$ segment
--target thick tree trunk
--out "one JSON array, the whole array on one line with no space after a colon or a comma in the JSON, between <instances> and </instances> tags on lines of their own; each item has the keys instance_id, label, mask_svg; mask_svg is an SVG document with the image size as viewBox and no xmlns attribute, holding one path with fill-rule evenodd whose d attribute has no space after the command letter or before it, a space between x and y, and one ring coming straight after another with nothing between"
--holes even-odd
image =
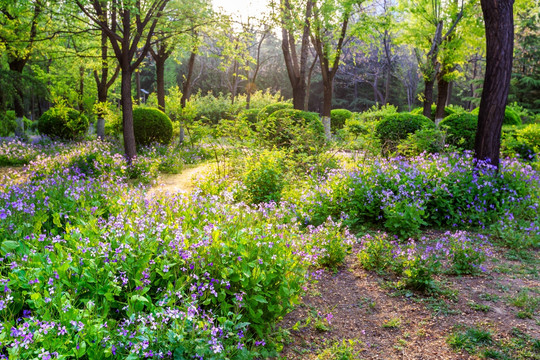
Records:
<instances>
[{"instance_id":1,"label":"thick tree trunk","mask_svg":"<svg viewBox=\"0 0 540 360\"><path fill-rule=\"evenodd\" d=\"M135 73L136 92L135 103L138 105L140 105L141 101L141 86L140 75L140 71L136 70Z\"/></svg>"},{"instance_id":2,"label":"thick tree trunk","mask_svg":"<svg viewBox=\"0 0 540 360\"><path fill-rule=\"evenodd\" d=\"M424 97L423 110L423 115L429 118L431 118L431 106L433 102L433 98L434 80L426 80L425 83Z\"/></svg>"},{"instance_id":3,"label":"thick tree trunk","mask_svg":"<svg viewBox=\"0 0 540 360\"><path fill-rule=\"evenodd\" d=\"M508 94L512 68L514 31L513 24L513 6L514 0L481 0L482 11L484 16L486 39L486 69L478 119L478 127L475 142L475 159L486 162L498 168L499 160L501 131Z\"/></svg>"},{"instance_id":4,"label":"thick tree trunk","mask_svg":"<svg viewBox=\"0 0 540 360\"><path fill-rule=\"evenodd\" d=\"M438 85L437 104L435 116L435 122L437 126L444 117L445 113L445 109L447 102L448 97L450 88L450 83L444 79L442 73L438 80Z\"/></svg>"},{"instance_id":5,"label":"thick tree trunk","mask_svg":"<svg viewBox=\"0 0 540 360\"><path fill-rule=\"evenodd\" d=\"M165 67L165 63L166 59L159 57L155 59L156 71L156 79L157 93L158 107L161 111L165 111L165 81L164 77Z\"/></svg>"},{"instance_id":6,"label":"thick tree trunk","mask_svg":"<svg viewBox=\"0 0 540 360\"><path fill-rule=\"evenodd\" d=\"M133 106L131 94L131 72L128 65L128 69L122 69L121 78L121 94L123 118L123 128L124 146L126 157L129 164L136 155L136 148L133 121Z\"/></svg>"}]
</instances>

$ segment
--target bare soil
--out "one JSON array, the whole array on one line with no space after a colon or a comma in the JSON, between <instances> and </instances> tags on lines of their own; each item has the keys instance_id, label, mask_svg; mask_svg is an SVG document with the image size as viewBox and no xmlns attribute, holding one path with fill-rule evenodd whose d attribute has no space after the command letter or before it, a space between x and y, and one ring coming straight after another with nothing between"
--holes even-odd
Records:
<instances>
[{"instance_id":1,"label":"bare soil","mask_svg":"<svg viewBox=\"0 0 540 360\"><path fill-rule=\"evenodd\" d=\"M204 164L193 167L184 169L180 174L162 174L158 177L156 186L155 186L147 192L147 198L159 194L163 195L168 193L171 194L178 192L190 192L195 188L196 182L198 177L204 175L210 168L210 164Z\"/></svg>"},{"instance_id":2,"label":"bare soil","mask_svg":"<svg viewBox=\"0 0 540 360\"><path fill-rule=\"evenodd\" d=\"M537 310L532 319L521 319L516 316L519 309L509 303L510 299L525 288L540 290L540 276L538 272L540 258L538 250L533 252L532 259L525 265L520 261L507 261L501 252L487 263L488 272L475 276L443 276L439 278L442 290L432 295L403 290L396 290L395 279L364 270L358 265L354 253L349 255L344 266L334 273L326 271L318 282L311 287L299 306L284 318L280 326L288 331L280 358L302 360L313 359L331 344L345 340L357 340L357 359L479 359L476 355L456 351L449 346L447 338L458 327L480 326L492 332L495 341L507 339L516 327L534 339L540 339L540 317ZM328 330L317 328L315 321L330 312L333 316ZM490 306L488 311L474 310L472 303Z\"/></svg>"}]
</instances>

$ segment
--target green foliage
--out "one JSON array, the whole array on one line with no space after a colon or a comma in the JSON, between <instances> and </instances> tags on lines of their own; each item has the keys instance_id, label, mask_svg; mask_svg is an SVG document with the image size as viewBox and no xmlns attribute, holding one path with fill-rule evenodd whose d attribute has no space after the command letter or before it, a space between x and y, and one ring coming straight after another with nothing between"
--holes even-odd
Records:
<instances>
[{"instance_id":1,"label":"green foliage","mask_svg":"<svg viewBox=\"0 0 540 360\"><path fill-rule=\"evenodd\" d=\"M54 107L46 111L40 118L38 124L39 132L50 137L55 139L70 140L78 139L82 138L88 129L89 125L88 118L83 114L75 109L69 108L61 104L59 104Z\"/></svg>"},{"instance_id":2,"label":"green foliage","mask_svg":"<svg viewBox=\"0 0 540 360\"><path fill-rule=\"evenodd\" d=\"M453 348L461 350L466 350L469 352L474 352L476 348L481 346L488 345L492 343L492 332L479 328L473 327L469 327L462 331L456 331L448 337L448 342Z\"/></svg>"},{"instance_id":3,"label":"green foliage","mask_svg":"<svg viewBox=\"0 0 540 360\"><path fill-rule=\"evenodd\" d=\"M518 294L509 299L510 304L520 309L517 315L520 318L533 318L536 312L540 305L540 299L538 291L536 291L529 289L521 289Z\"/></svg>"},{"instance_id":4,"label":"green foliage","mask_svg":"<svg viewBox=\"0 0 540 360\"><path fill-rule=\"evenodd\" d=\"M423 153L441 153L445 151L446 135L446 131L436 128L423 128L407 136L407 139L403 140L397 147L398 153L407 156L417 156Z\"/></svg>"},{"instance_id":5,"label":"green foliage","mask_svg":"<svg viewBox=\"0 0 540 360\"><path fill-rule=\"evenodd\" d=\"M408 113L397 113L399 114L389 115L383 118L376 126L376 136L381 142L383 153L387 154L395 151L400 141L407 138L408 135L424 128L434 128L434 123L429 119L421 115L415 115Z\"/></svg>"},{"instance_id":6,"label":"green foliage","mask_svg":"<svg viewBox=\"0 0 540 360\"><path fill-rule=\"evenodd\" d=\"M279 202L284 184L284 160L285 154L280 151L272 151L265 150L261 154L252 157L247 160L248 165L244 177L244 181L250 198L253 203L270 202L270 201Z\"/></svg>"},{"instance_id":7,"label":"green foliage","mask_svg":"<svg viewBox=\"0 0 540 360\"><path fill-rule=\"evenodd\" d=\"M14 111L7 111L4 113L0 113L0 137L6 137L8 136L15 131L17 127L16 116Z\"/></svg>"},{"instance_id":8,"label":"green foliage","mask_svg":"<svg viewBox=\"0 0 540 360\"><path fill-rule=\"evenodd\" d=\"M253 109L249 108L251 109L246 109L242 111L238 114L238 120L247 122L250 126L251 129L255 131L256 129L256 125L258 121L258 117L260 110L261 109Z\"/></svg>"},{"instance_id":9,"label":"green foliage","mask_svg":"<svg viewBox=\"0 0 540 360\"><path fill-rule=\"evenodd\" d=\"M344 127L347 120L352 118L353 114L351 111L344 109L335 109L331 110L331 130L334 132Z\"/></svg>"},{"instance_id":10,"label":"green foliage","mask_svg":"<svg viewBox=\"0 0 540 360\"><path fill-rule=\"evenodd\" d=\"M450 271L458 275L473 274L480 272L482 269L482 265L490 254L489 245L484 237L480 235L476 236L471 236L464 232L457 232L453 234L448 234L447 240L449 246L451 261L451 267Z\"/></svg>"},{"instance_id":11,"label":"green foliage","mask_svg":"<svg viewBox=\"0 0 540 360\"><path fill-rule=\"evenodd\" d=\"M121 113L114 108L108 101L104 103L96 103L94 106L93 111L97 116L101 116L105 121L105 135L111 137L119 137L122 132L123 128Z\"/></svg>"},{"instance_id":12,"label":"green foliage","mask_svg":"<svg viewBox=\"0 0 540 360\"><path fill-rule=\"evenodd\" d=\"M292 109L293 107L291 103L280 102L278 103L270 104L262 108L259 112L258 117L259 121L261 121L265 120L276 111L286 109Z\"/></svg>"},{"instance_id":13,"label":"green foliage","mask_svg":"<svg viewBox=\"0 0 540 360\"><path fill-rule=\"evenodd\" d=\"M445 109L444 114L444 118L454 114L459 113L465 112L466 111L462 108L458 106L446 106ZM430 118L431 120L435 120L436 111L437 105L432 103L431 108L431 113ZM423 107L419 107L414 109L409 113L413 114L418 115L423 115Z\"/></svg>"},{"instance_id":14,"label":"green foliage","mask_svg":"<svg viewBox=\"0 0 540 360\"><path fill-rule=\"evenodd\" d=\"M354 117L359 120L363 122L377 122L390 115L394 115L398 113L396 106L388 104L383 106L379 107L375 105L370 109L366 111L360 113L356 113Z\"/></svg>"},{"instance_id":15,"label":"green foliage","mask_svg":"<svg viewBox=\"0 0 540 360\"><path fill-rule=\"evenodd\" d=\"M133 122L136 144L143 146L153 143L168 144L172 139L173 129L171 120L161 111L159 109L139 107L134 109L133 110Z\"/></svg>"},{"instance_id":16,"label":"green foliage","mask_svg":"<svg viewBox=\"0 0 540 360\"><path fill-rule=\"evenodd\" d=\"M450 144L466 150L474 150L475 139L478 123L478 116L471 113L462 113L448 116L440 123L440 128L446 129L448 137L446 141Z\"/></svg>"},{"instance_id":17,"label":"green foliage","mask_svg":"<svg viewBox=\"0 0 540 360\"><path fill-rule=\"evenodd\" d=\"M361 352L357 348L363 344L358 340L345 339L341 341L342 342L337 341L317 355L317 360L351 360L359 358Z\"/></svg>"},{"instance_id":18,"label":"green foliage","mask_svg":"<svg viewBox=\"0 0 540 360\"><path fill-rule=\"evenodd\" d=\"M518 154L523 159L527 161L534 161L540 152L540 124L531 124L524 126L503 126L502 137L502 150L505 155L511 155Z\"/></svg>"},{"instance_id":19,"label":"green foliage","mask_svg":"<svg viewBox=\"0 0 540 360\"><path fill-rule=\"evenodd\" d=\"M331 269L335 271L340 266L344 263L345 257L350 250L356 238L346 230L344 232L341 228L341 223L336 223L329 217L325 223L316 228L310 225L306 230L313 236L312 239L314 240L313 245L322 250L317 260L318 265Z\"/></svg>"},{"instance_id":20,"label":"green foliage","mask_svg":"<svg viewBox=\"0 0 540 360\"><path fill-rule=\"evenodd\" d=\"M518 125L522 124L522 121L520 117L517 112L512 109L512 108L507 106L505 109L505 114L504 116L503 125ZM469 112L472 114L478 116L480 107L478 107Z\"/></svg>"},{"instance_id":21,"label":"green foliage","mask_svg":"<svg viewBox=\"0 0 540 360\"><path fill-rule=\"evenodd\" d=\"M371 235L366 235L361 238L362 249L358 252L357 257L360 265L367 270L374 270L378 272L382 272L390 268L395 268L396 262L394 255L395 245L389 238L386 233L378 233L373 236Z\"/></svg>"},{"instance_id":22,"label":"green foliage","mask_svg":"<svg viewBox=\"0 0 540 360\"><path fill-rule=\"evenodd\" d=\"M259 122L259 131L266 143L268 147L289 148L296 153L318 153L325 144L324 133L324 128L318 114L292 109L283 109L274 112L269 116ZM265 114L268 109L266 108L260 111Z\"/></svg>"}]
</instances>

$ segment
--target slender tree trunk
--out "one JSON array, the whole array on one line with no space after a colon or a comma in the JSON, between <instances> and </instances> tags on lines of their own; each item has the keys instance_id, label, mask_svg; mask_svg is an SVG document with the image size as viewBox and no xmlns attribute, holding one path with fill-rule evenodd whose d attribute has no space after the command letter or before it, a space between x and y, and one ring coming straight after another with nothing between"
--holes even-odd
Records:
<instances>
[{"instance_id":1,"label":"slender tree trunk","mask_svg":"<svg viewBox=\"0 0 540 360\"><path fill-rule=\"evenodd\" d=\"M122 101L123 123L123 127L124 147L126 156L129 164L136 155L136 148L133 123L133 105L131 93L131 82L132 72L128 63L127 68L123 68L121 74L121 97Z\"/></svg>"},{"instance_id":2,"label":"slender tree trunk","mask_svg":"<svg viewBox=\"0 0 540 360\"><path fill-rule=\"evenodd\" d=\"M141 90L140 71L136 69L135 74L136 90L136 94L135 103L138 105L140 105L141 101Z\"/></svg>"},{"instance_id":3,"label":"slender tree trunk","mask_svg":"<svg viewBox=\"0 0 540 360\"><path fill-rule=\"evenodd\" d=\"M475 142L475 160L485 161L498 168L499 167L501 131L509 89L512 68L514 31L513 22L513 8L514 0L481 0L482 11L484 18L486 37L486 69L478 119L478 127Z\"/></svg>"},{"instance_id":4,"label":"slender tree trunk","mask_svg":"<svg viewBox=\"0 0 540 360\"><path fill-rule=\"evenodd\" d=\"M156 72L156 79L157 93L158 107L161 111L165 111L165 81L164 76L165 68L165 64L166 58L157 57L155 58Z\"/></svg>"}]
</instances>

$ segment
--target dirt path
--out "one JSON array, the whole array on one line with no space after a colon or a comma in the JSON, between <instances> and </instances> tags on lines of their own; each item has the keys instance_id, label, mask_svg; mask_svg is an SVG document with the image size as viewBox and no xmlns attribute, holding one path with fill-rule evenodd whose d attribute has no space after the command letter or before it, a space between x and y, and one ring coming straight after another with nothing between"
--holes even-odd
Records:
<instances>
[{"instance_id":1,"label":"dirt path","mask_svg":"<svg viewBox=\"0 0 540 360\"><path fill-rule=\"evenodd\" d=\"M208 164L204 164L193 167L184 169L180 174L163 174L158 177L156 186L155 186L147 192L147 197L153 196L157 194L183 192L187 193L192 191L195 186L195 181L197 177L207 172L212 167Z\"/></svg>"},{"instance_id":2,"label":"dirt path","mask_svg":"<svg viewBox=\"0 0 540 360\"><path fill-rule=\"evenodd\" d=\"M480 358L479 350L476 354L452 349L447 340L457 326L487 328L492 332L493 340L508 344L506 350L512 354L508 357L492 357L507 359L540 359L540 350L530 344L517 344L520 340L513 335L518 329L540 343L540 314L534 310L529 318L516 317L519 309L509 303L523 288L540 289L540 279L537 271L540 260L539 251L535 251L529 264L507 260L503 257L495 258L487 265L490 269L487 274L475 276L443 276L444 286L449 292L432 297L411 292L398 292L389 285L393 279L360 268L353 255L349 256L345 265L336 273L325 271L318 283L311 288L298 307L284 318L280 326L289 331L284 340L284 348L280 358L293 360L366 359L463 360ZM337 353L322 355L323 351L338 343L338 348L343 348L342 340L359 342L354 347L358 352L351 357L339 357ZM472 302L486 306L481 312L470 307ZM327 313L332 313L331 324L327 324L324 320Z\"/></svg>"}]
</instances>

